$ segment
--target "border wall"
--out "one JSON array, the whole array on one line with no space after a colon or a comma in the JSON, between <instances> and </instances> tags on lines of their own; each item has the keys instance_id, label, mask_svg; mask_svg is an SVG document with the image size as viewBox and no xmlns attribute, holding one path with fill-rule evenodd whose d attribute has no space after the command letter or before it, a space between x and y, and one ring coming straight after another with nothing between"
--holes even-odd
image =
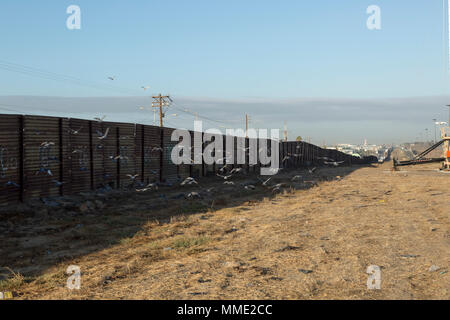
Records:
<instances>
[{"instance_id":1,"label":"border wall","mask_svg":"<svg viewBox=\"0 0 450 320\"><path fill-rule=\"evenodd\" d=\"M88 192L108 185L112 188L120 188L130 184L129 175L138 175L136 180L145 184L152 182L174 182L189 176L198 177L213 175L220 169L219 165L193 164L174 165L170 157L172 149L179 142L171 141L172 128L163 128L147 125L111 122L102 122L87 120L41 116L13 115L0 114L0 205L8 205L32 199L71 195L83 192ZM280 142L280 167L291 168L323 164L321 158L326 157L339 161L345 161L347 165L371 163L373 159L362 159L345 154L335 150L324 149L305 142ZM259 173L260 163L254 166L242 165L233 166L245 168L248 173ZM246 147L251 143L257 143L258 147L262 144L259 138L257 142L246 139ZM107 129L109 133L105 139L99 139L99 133L105 133ZM234 151L235 158L237 153L237 145L235 136ZM191 130L192 147L194 135ZM268 140L268 149L272 141ZM281 162L288 155L288 160Z\"/></svg>"}]
</instances>

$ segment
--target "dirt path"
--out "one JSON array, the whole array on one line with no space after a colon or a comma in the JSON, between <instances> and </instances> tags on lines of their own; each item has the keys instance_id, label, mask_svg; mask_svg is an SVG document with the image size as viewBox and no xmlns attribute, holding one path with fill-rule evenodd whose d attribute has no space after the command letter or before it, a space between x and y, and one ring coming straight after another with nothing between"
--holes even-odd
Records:
<instances>
[{"instance_id":1,"label":"dirt path","mask_svg":"<svg viewBox=\"0 0 450 320\"><path fill-rule=\"evenodd\" d=\"M14 289L20 298L31 299L268 299L450 299L450 276L448 272L450 259L450 175L435 171L436 165L406 168L399 172L391 172L389 164L378 167L365 167L351 172L346 169L328 169L327 176L343 176L333 181L323 181L313 188L288 192L256 201L246 201L236 205L171 219L168 223L150 221L141 225L138 232L116 244L53 265L38 277L21 279ZM71 264L80 266L82 273L81 290L70 291L65 286L66 281L65 268ZM371 264L381 267L381 290L368 290L366 270ZM304 171L284 173L285 180L299 173L305 175ZM436 265L435 271L428 270Z\"/></svg>"}]
</instances>

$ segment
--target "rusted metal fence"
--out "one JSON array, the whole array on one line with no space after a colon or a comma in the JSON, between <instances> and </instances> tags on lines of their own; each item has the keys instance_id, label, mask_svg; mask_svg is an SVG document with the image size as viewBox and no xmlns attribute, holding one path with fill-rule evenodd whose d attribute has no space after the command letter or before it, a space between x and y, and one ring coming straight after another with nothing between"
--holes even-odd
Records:
<instances>
[{"instance_id":1,"label":"rusted metal fence","mask_svg":"<svg viewBox=\"0 0 450 320\"><path fill-rule=\"evenodd\" d=\"M175 129L136 124L92 121L78 119L37 116L7 115L0 115L0 205L12 204L30 199L76 194L106 187L119 188L130 184L130 176L138 175L136 180L144 184L152 182L171 182L190 176L196 177L214 175L219 169L221 165L191 164L175 165L170 158L172 149L179 142L171 141L171 134ZM321 164L320 158L326 157L339 161L345 161L349 164L364 163L364 159L353 157L334 150L323 149L304 142L281 142L280 147L280 161L286 158L281 166L290 168ZM243 167L249 173L259 172L260 164L248 166L248 153L246 165L233 165L233 167ZM246 140L246 148L252 143L260 149L261 141ZM235 136L234 151L235 160L237 153L237 145ZM194 146L194 133L190 131L192 140L190 145ZM227 152L224 135L224 155ZM267 140L268 148L273 141Z\"/></svg>"}]
</instances>

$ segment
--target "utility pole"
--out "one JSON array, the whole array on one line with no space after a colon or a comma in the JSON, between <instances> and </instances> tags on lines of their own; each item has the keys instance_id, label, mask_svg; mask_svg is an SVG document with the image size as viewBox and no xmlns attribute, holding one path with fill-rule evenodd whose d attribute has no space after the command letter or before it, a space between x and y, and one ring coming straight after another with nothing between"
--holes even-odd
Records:
<instances>
[{"instance_id":1,"label":"utility pole","mask_svg":"<svg viewBox=\"0 0 450 320\"><path fill-rule=\"evenodd\" d=\"M157 108L159 108L160 123L160 127L163 127L163 119L165 115L164 115L163 111L163 107L166 106L168 107L172 101L172 100L169 95L163 96L160 94L157 96L153 96L152 99L153 97L152 107Z\"/></svg>"},{"instance_id":2,"label":"utility pole","mask_svg":"<svg viewBox=\"0 0 450 320\"><path fill-rule=\"evenodd\" d=\"M447 105L448 108L449 106L449 118L447 124L448 128L449 126L449 132L450 130L450 105Z\"/></svg>"},{"instance_id":3,"label":"utility pole","mask_svg":"<svg viewBox=\"0 0 450 320\"><path fill-rule=\"evenodd\" d=\"M284 141L287 142L288 140L287 125L286 120L284 123Z\"/></svg>"},{"instance_id":4,"label":"utility pole","mask_svg":"<svg viewBox=\"0 0 450 320\"><path fill-rule=\"evenodd\" d=\"M246 138L248 138L249 121L249 118L247 113L246 115Z\"/></svg>"}]
</instances>

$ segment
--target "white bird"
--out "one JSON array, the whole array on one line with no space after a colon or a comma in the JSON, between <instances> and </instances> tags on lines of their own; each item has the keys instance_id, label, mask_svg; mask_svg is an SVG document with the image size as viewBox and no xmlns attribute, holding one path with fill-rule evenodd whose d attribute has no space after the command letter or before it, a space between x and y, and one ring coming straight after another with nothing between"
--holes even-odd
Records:
<instances>
[{"instance_id":1,"label":"white bird","mask_svg":"<svg viewBox=\"0 0 450 320\"><path fill-rule=\"evenodd\" d=\"M241 172L242 170L242 168L235 168L233 169L232 169L230 173L232 174Z\"/></svg>"},{"instance_id":2,"label":"white bird","mask_svg":"<svg viewBox=\"0 0 450 320\"><path fill-rule=\"evenodd\" d=\"M128 157L119 155L115 157L114 156L113 160L119 160L128 159ZM111 155L110 159L112 157Z\"/></svg>"},{"instance_id":3,"label":"white bird","mask_svg":"<svg viewBox=\"0 0 450 320\"><path fill-rule=\"evenodd\" d=\"M258 178L262 183L263 186L267 186L267 184L272 178L271 176L269 179L265 180L265 181L259 178Z\"/></svg>"},{"instance_id":4,"label":"white bird","mask_svg":"<svg viewBox=\"0 0 450 320\"><path fill-rule=\"evenodd\" d=\"M279 183L279 184L272 186L269 188L276 189L280 189L283 185L284 187L284 183Z\"/></svg>"},{"instance_id":5,"label":"white bird","mask_svg":"<svg viewBox=\"0 0 450 320\"><path fill-rule=\"evenodd\" d=\"M234 185L234 182L230 181L225 181L224 184L229 185Z\"/></svg>"},{"instance_id":6,"label":"white bird","mask_svg":"<svg viewBox=\"0 0 450 320\"><path fill-rule=\"evenodd\" d=\"M294 176L291 180L292 181L298 180L302 180L304 178L302 176L298 175Z\"/></svg>"},{"instance_id":7,"label":"white bird","mask_svg":"<svg viewBox=\"0 0 450 320\"><path fill-rule=\"evenodd\" d=\"M162 152L163 150L163 148L159 147L154 147L150 150L153 152L159 151Z\"/></svg>"},{"instance_id":8,"label":"white bird","mask_svg":"<svg viewBox=\"0 0 450 320\"><path fill-rule=\"evenodd\" d=\"M103 122L106 117L106 115L102 116L101 118L97 117L94 118L95 121L96 119L96 121L101 123L102 122Z\"/></svg>"},{"instance_id":9,"label":"white bird","mask_svg":"<svg viewBox=\"0 0 450 320\"><path fill-rule=\"evenodd\" d=\"M152 190L158 190L159 187L158 186L156 183L151 183L147 185L146 188Z\"/></svg>"},{"instance_id":10,"label":"white bird","mask_svg":"<svg viewBox=\"0 0 450 320\"><path fill-rule=\"evenodd\" d=\"M194 178L190 177L187 178L180 184L181 186L194 184L198 184L198 183Z\"/></svg>"},{"instance_id":11,"label":"white bird","mask_svg":"<svg viewBox=\"0 0 450 320\"><path fill-rule=\"evenodd\" d=\"M248 185L244 187L245 189L250 190L254 190L257 188L253 185Z\"/></svg>"},{"instance_id":12,"label":"white bird","mask_svg":"<svg viewBox=\"0 0 450 320\"><path fill-rule=\"evenodd\" d=\"M107 128L104 134L101 132L97 130L98 138L98 139L102 140L106 138L107 138L110 128Z\"/></svg>"},{"instance_id":13,"label":"white bird","mask_svg":"<svg viewBox=\"0 0 450 320\"><path fill-rule=\"evenodd\" d=\"M192 192L188 194L187 197L189 199L201 198L200 194L196 192Z\"/></svg>"},{"instance_id":14,"label":"white bird","mask_svg":"<svg viewBox=\"0 0 450 320\"><path fill-rule=\"evenodd\" d=\"M67 182L61 182L57 180L52 180L52 182L54 182L56 186L60 187L61 186L65 184Z\"/></svg>"},{"instance_id":15,"label":"white bird","mask_svg":"<svg viewBox=\"0 0 450 320\"><path fill-rule=\"evenodd\" d=\"M109 76L108 79L112 81L116 79L116 77L114 76Z\"/></svg>"},{"instance_id":16,"label":"white bird","mask_svg":"<svg viewBox=\"0 0 450 320\"><path fill-rule=\"evenodd\" d=\"M228 180L228 179L232 178L232 175L225 176L218 174L216 175L218 176L224 179L224 180Z\"/></svg>"},{"instance_id":17,"label":"white bird","mask_svg":"<svg viewBox=\"0 0 450 320\"><path fill-rule=\"evenodd\" d=\"M313 168L308 170L310 174L313 174L316 170L318 168L315 167Z\"/></svg>"},{"instance_id":18,"label":"white bird","mask_svg":"<svg viewBox=\"0 0 450 320\"><path fill-rule=\"evenodd\" d=\"M43 142L42 144L41 142L41 147L47 148L56 144L53 142Z\"/></svg>"},{"instance_id":19,"label":"white bird","mask_svg":"<svg viewBox=\"0 0 450 320\"><path fill-rule=\"evenodd\" d=\"M84 128L82 127L78 128L80 129L75 130L71 128L69 128L69 133L76 135L77 134Z\"/></svg>"},{"instance_id":20,"label":"white bird","mask_svg":"<svg viewBox=\"0 0 450 320\"><path fill-rule=\"evenodd\" d=\"M346 161L342 161L336 162L337 161L332 162L328 162L324 161L324 163L328 165L332 165L336 167L345 162Z\"/></svg>"},{"instance_id":21,"label":"white bird","mask_svg":"<svg viewBox=\"0 0 450 320\"><path fill-rule=\"evenodd\" d=\"M141 86L141 88L145 91L151 87L149 86Z\"/></svg>"},{"instance_id":22,"label":"white bird","mask_svg":"<svg viewBox=\"0 0 450 320\"><path fill-rule=\"evenodd\" d=\"M224 165L223 167L218 170L218 171L222 173L227 169L228 165Z\"/></svg>"},{"instance_id":23,"label":"white bird","mask_svg":"<svg viewBox=\"0 0 450 320\"><path fill-rule=\"evenodd\" d=\"M140 175L138 174L132 175L130 174L125 175L128 177L133 181Z\"/></svg>"}]
</instances>

